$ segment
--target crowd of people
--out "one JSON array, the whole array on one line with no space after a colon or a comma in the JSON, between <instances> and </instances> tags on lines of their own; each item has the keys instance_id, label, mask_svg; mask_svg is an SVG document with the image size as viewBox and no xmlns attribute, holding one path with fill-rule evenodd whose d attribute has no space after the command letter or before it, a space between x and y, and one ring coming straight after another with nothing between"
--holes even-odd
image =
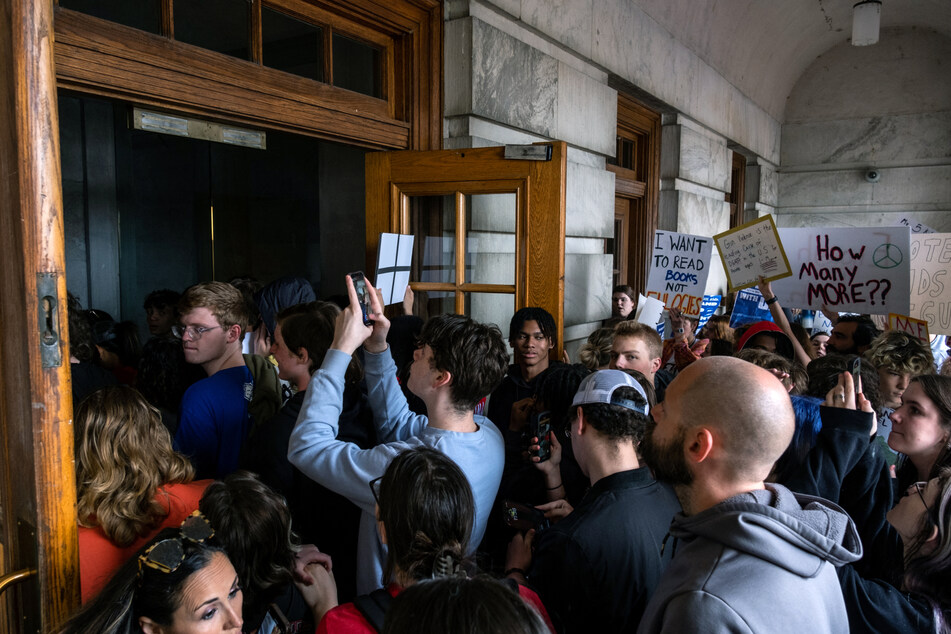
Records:
<instances>
[{"instance_id":1,"label":"crowd of people","mask_svg":"<svg viewBox=\"0 0 951 634\"><path fill-rule=\"evenodd\" d=\"M69 320L74 399L82 607L61 629L62 633L333 632L951 632L951 380L927 343L899 331L880 331L868 316L834 314L831 331L807 331L763 280L759 287L773 319L731 328L728 314L704 322L671 308L666 338L633 318L636 295L629 285L614 288L611 318L590 335L573 362L559 351L557 323L545 309L526 306L512 315L506 340L500 328L460 315L412 316L412 294L402 310L384 309L379 293L368 287L368 307L347 276L347 296L319 302L307 280L287 276L263 287L246 278L153 292L144 303L151 338L141 346L135 326L69 300Z\"/></svg>"}]
</instances>

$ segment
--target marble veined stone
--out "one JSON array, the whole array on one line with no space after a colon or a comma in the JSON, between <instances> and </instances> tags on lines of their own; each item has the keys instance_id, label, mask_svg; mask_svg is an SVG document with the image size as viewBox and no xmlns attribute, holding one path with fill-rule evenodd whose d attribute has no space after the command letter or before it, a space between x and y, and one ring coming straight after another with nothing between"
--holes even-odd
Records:
<instances>
[{"instance_id":1,"label":"marble veined stone","mask_svg":"<svg viewBox=\"0 0 951 634\"><path fill-rule=\"evenodd\" d=\"M555 106L558 78L558 64L556 60L508 35L477 20L473 20L472 25L472 92L473 113L500 122L554 138L555 126Z\"/></svg>"}]
</instances>

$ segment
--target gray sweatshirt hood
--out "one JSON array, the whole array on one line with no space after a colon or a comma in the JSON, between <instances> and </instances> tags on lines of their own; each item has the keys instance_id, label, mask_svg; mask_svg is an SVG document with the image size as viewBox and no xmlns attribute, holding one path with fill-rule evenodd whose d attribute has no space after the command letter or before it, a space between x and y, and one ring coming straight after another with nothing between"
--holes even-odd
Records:
<instances>
[{"instance_id":1,"label":"gray sweatshirt hood","mask_svg":"<svg viewBox=\"0 0 951 634\"><path fill-rule=\"evenodd\" d=\"M837 567L861 559L862 545L854 523L842 509L830 501L811 496L796 494L781 485L767 484L767 488L734 496L713 507L693 516L676 515L670 529L670 536L680 540L689 541L695 537L701 537L770 562L802 577L814 577L826 561Z\"/></svg>"}]
</instances>

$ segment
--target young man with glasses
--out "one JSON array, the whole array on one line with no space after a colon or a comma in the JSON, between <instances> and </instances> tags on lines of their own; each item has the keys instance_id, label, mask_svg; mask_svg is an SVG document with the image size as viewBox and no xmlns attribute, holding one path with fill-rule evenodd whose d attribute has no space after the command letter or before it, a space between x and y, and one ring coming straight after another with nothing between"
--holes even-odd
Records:
<instances>
[{"instance_id":1,"label":"young man with glasses","mask_svg":"<svg viewBox=\"0 0 951 634\"><path fill-rule=\"evenodd\" d=\"M405 449L426 445L442 452L461 468L472 488L476 511L470 547L474 549L481 540L503 471L503 437L486 417L474 413L475 405L502 380L508 359L500 331L494 326L479 323L460 315L441 315L431 318L421 330L406 386L425 403L428 417L411 412L396 377L396 367L385 340L390 324L383 312L378 294L367 284L371 296L370 325L366 325L352 280L347 278L350 304L337 319L334 340L320 368L313 375L289 445L288 457L291 463L316 482L348 498L362 510L357 558L357 592L367 593L384 585L383 568L387 553L376 530L375 501L369 483L383 474L389 462ZM337 440L345 374L353 355L362 345L364 352L364 366L369 400L380 445L364 450L352 443Z\"/></svg>"},{"instance_id":2,"label":"young man with glasses","mask_svg":"<svg viewBox=\"0 0 951 634\"><path fill-rule=\"evenodd\" d=\"M247 312L244 298L238 290L229 284L220 282L209 282L195 285L186 290L179 303L180 324L173 327L173 334L181 338L186 362L202 366L208 376L192 385L183 396L179 423L174 440L175 448L189 457L196 469L196 478L220 478L237 469L242 446L250 431L251 421L249 410L254 388L254 378L242 355L241 340L247 324Z\"/></svg>"}]
</instances>

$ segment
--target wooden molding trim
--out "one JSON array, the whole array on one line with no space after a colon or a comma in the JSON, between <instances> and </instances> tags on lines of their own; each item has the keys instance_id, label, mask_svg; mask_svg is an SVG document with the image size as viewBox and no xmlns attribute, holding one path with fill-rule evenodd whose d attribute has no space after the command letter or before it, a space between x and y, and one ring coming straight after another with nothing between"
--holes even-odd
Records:
<instances>
[{"instance_id":1,"label":"wooden molding trim","mask_svg":"<svg viewBox=\"0 0 951 634\"><path fill-rule=\"evenodd\" d=\"M365 0L348 5L351 13L359 9L365 23L380 24L392 19L386 29L393 37L383 51L387 59L387 99L378 99L292 75L66 9L55 10L55 58L58 87L124 100L152 107L255 126L277 129L378 149L427 149L441 147L442 105L441 79L442 59L441 4L433 4L426 10L416 4L396 3L386 9ZM380 35L372 37L367 26L367 39L382 42ZM368 17L374 9L383 14L372 20ZM294 4L289 0L281 1L282 6Z\"/></svg>"}]
</instances>

